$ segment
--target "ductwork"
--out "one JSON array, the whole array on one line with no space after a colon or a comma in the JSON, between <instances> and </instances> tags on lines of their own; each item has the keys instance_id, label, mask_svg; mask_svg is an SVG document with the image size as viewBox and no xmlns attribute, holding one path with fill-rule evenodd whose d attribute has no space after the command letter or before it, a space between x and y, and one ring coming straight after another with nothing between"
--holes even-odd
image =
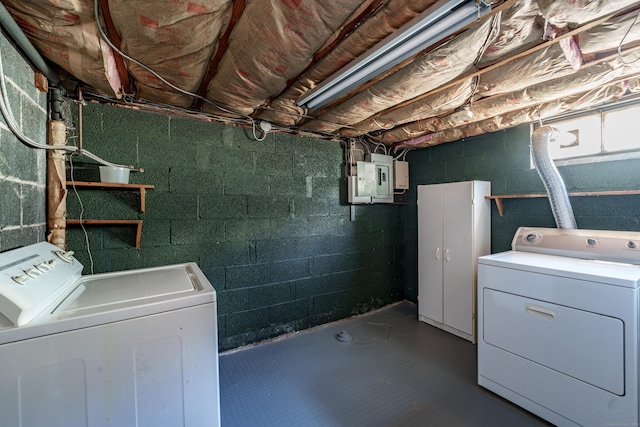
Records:
<instances>
[{"instance_id":1,"label":"ductwork","mask_svg":"<svg viewBox=\"0 0 640 427\"><path fill-rule=\"evenodd\" d=\"M563 229L576 229L577 225L575 219L565 184L557 168L551 159L548 148L549 143L557 141L561 134L559 130L550 126L542 126L534 131L532 137L532 152L534 164L540 177L544 184L546 189L553 214L558 228Z\"/></svg>"}]
</instances>

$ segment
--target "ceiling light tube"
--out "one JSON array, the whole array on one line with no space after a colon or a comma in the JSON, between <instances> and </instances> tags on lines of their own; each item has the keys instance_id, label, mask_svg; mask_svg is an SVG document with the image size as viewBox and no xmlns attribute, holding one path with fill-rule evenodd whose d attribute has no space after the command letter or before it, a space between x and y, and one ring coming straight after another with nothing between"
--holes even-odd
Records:
<instances>
[{"instance_id":1,"label":"ceiling light tube","mask_svg":"<svg viewBox=\"0 0 640 427\"><path fill-rule=\"evenodd\" d=\"M441 0L376 45L349 65L333 75L298 100L296 104L311 109L319 107L348 92L414 55L431 45L469 24L490 11L490 7L482 2L477 4L475 0Z\"/></svg>"}]
</instances>

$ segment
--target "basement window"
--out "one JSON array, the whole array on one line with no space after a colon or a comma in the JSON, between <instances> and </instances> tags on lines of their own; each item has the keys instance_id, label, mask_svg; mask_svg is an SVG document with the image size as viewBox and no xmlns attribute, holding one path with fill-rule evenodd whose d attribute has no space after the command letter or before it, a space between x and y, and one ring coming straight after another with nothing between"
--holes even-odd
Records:
<instances>
[{"instance_id":1,"label":"basement window","mask_svg":"<svg viewBox=\"0 0 640 427\"><path fill-rule=\"evenodd\" d=\"M549 151L557 166L572 164L591 163L596 162L640 158L640 139L637 135L636 131L640 117L640 103L628 104L617 106L563 118L545 120L543 124L555 127L562 131L573 133L576 137L576 142L563 147L558 144L551 144ZM532 125L532 131L539 125Z\"/></svg>"}]
</instances>

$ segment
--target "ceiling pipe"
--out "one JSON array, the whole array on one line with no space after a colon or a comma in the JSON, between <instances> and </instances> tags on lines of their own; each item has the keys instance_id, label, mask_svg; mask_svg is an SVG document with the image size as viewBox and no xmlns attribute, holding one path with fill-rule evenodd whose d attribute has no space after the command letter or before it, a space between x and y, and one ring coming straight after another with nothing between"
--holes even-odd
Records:
<instances>
[{"instance_id":1,"label":"ceiling pipe","mask_svg":"<svg viewBox=\"0 0 640 427\"><path fill-rule=\"evenodd\" d=\"M4 5L0 1L0 24L6 32L9 37L15 42L18 47L27 57L30 61L41 73L45 75L51 84L55 85L59 85L61 81L59 76L55 73L28 39L22 30L15 21Z\"/></svg>"}]
</instances>

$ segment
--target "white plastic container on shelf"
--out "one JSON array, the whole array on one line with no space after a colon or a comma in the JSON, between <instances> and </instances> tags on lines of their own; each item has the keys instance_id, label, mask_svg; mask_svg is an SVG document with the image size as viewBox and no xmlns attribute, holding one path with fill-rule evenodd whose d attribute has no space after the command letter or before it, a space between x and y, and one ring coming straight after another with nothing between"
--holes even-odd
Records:
<instances>
[{"instance_id":1,"label":"white plastic container on shelf","mask_svg":"<svg viewBox=\"0 0 640 427\"><path fill-rule=\"evenodd\" d=\"M100 166L100 181L107 183L115 183L128 184L129 178L130 169L122 167Z\"/></svg>"}]
</instances>

